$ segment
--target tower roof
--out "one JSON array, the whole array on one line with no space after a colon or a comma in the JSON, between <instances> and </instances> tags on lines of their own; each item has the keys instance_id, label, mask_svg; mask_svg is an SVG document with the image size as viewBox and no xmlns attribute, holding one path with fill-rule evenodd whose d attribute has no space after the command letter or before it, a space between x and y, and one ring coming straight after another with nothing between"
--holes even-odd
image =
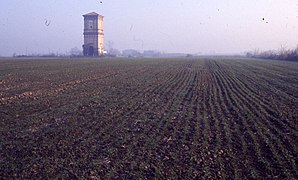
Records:
<instances>
[{"instance_id":1,"label":"tower roof","mask_svg":"<svg viewBox=\"0 0 298 180\"><path fill-rule=\"evenodd\" d=\"M92 12L84 15L82 16L102 16L98 14L99 13Z\"/></svg>"}]
</instances>

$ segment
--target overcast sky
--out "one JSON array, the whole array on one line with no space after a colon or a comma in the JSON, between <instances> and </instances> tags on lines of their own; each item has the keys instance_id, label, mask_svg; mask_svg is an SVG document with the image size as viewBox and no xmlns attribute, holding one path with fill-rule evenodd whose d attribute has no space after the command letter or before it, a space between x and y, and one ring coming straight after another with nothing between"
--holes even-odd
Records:
<instances>
[{"instance_id":1,"label":"overcast sky","mask_svg":"<svg viewBox=\"0 0 298 180\"><path fill-rule=\"evenodd\" d=\"M118 49L156 50L164 52L203 53L214 53L227 54L240 53L258 48L262 50L273 49L279 49L280 47L293 48L298 45L298 0L158 0L102 0L102 3L98 0L0 0L0 55L7 56L14 54L59 52L64 53L74 47L81 49L83 42L83 19L82 15L94 11L104 16L105 45L113 41L113 47Z\"/></svg>"}]
</instances>

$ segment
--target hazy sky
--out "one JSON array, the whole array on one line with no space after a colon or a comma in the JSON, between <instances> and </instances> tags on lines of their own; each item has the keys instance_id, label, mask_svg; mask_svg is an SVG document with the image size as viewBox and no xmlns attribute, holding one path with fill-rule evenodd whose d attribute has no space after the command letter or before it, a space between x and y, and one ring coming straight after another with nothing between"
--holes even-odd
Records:
<instances>
[{"instance_id":1,"label":"hazy sky","mask_svg":"<svg viewBox=\"0 0 298 180\"><path fill-rule=\"evenodd\" d=\"M278 49L282 46L288 48L295 48L298 44L298 0L171 0L101 0L80 0L0 0L0 55L5 56L12 55L14 52L18 54L32 53L65 52L74 47L81 49L83 42L83 19L82 15L94 11L104 16L105 45L113 41L113 47L119 49L156 50L167 52L200 53L239 53L258 48L262 50L273 49Z\"/></svg>"}]
</instances>

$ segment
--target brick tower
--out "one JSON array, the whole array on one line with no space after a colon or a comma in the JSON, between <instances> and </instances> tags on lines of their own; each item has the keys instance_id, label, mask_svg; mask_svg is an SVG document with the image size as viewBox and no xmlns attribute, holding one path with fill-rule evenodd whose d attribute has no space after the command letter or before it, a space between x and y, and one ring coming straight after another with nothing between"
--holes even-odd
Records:
<instances>
[{"instance_id":1,"label":"brick tower","mask_svg":"<svg viewBox=\"0 0 298 180\"><path fill-rule=\"evenodd\" d=\"M103 19L104 17L94 12L83 15L84 19L84 39L83 52L84 56L103 56L104 50L104 38L103 23Z\"/></svg>"}]
</instances>

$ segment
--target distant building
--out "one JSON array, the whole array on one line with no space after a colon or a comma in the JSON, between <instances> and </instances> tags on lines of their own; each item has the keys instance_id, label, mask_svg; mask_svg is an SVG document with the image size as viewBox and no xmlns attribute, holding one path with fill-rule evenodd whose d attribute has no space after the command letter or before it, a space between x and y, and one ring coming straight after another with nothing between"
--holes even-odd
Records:
<instances>
[{"instance_id":1,"label":"distant building","mask_svg":"<svg viewBox=\"0 0 298 180\"><path fill-rule=\"evenodd\" d=\"M84 36L83 55L86 56L103 56L104 52L104 36L103 23L103 19L104 17L94 12L83 15L84 19Z\"/></svg>"},{"instance_id":2,"label":"distant building","mask_svg":"<svg viewBox=\"0 0 298 180\"><path fill-rule=\"evenodd\" d=\"M142 56L140 52L136 50L132 49L127 49L122 51L122 55L125 57L141 57Z\"/></svg>"},{"instance_id":3,"label":"distant building","mask_svg":"<svg viewBox=\"0 0 298 180\"><path fill-rule=\"evenodd\" d=\"M151 50L146 50L143 52L143 56L146 57L157 57L161 56L161 53L159 51Z\"/></svg>"}]
</instances>

